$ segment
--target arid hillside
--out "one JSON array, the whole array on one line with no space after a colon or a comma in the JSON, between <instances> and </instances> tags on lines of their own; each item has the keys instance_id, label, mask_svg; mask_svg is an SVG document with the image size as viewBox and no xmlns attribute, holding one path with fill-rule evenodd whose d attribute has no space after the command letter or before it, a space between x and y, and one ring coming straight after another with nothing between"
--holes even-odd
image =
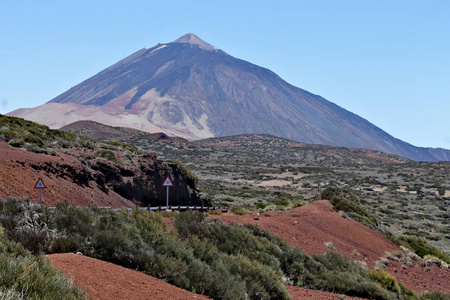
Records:
<instances>
[{"instance_id":1,"label":"arid hillside","mask_svg":"<svg viewBox=\"0 0 450 300\"><path fill-rule=\"evenodd\" d=\"M95 300L127 299L140 300L140 299L165 300L211 299L202 295L198 295L174 286L148 275L110 263L81 255L69 254L58 254L48 255L47 258L51 261L52 265L64 271L68 278L73 278L76 284L78 284L87 291L88 299Z\"/></svg>"},{"instance_id":2,"label":"arid hillside","mask_svg":"<svg viewBox=\"0 0 450 300\"><path fill-rule=\"evenodd\" d=\"M332 248L348 257L365 265L371 269L379 267L380 261L384 262L387 270L399 281L418 293L425 291L436 291L450 293L450 269L437 266L432 263L422 265L412 259L401 261L397 258L388 254L402 252L406 258L406 253L397 245L380 234L352 219L341 217L338 212L334 211L332 205L326 200L321 200L284 212L269 212L261 214L255 220L254 215L247 215L241 216L233 214L223 214L218 217L227 222L235 222L239 224L255 224L267 230L286 241L292 246L296 247L309 254L322 254ZM409 260L412 265L406 264Z\"/></svg>"},{"instance_id":3,"label":"arid hillside","mask_svg":"<svg viewBox=\"0 0 450 300\"><path fill-rule=\"evenodd\" d=\"M282 213L270 212L261 214L257 220L251 215L242 216L231 213L214 216L228 222L235 222L239 224L254 224L267 230L286 241L292 246L296 247L310 254L323 254L331 248L372 269L379 266L381 261L388 272L394 276L397 280L418 293L426 291L435 291L450 293L450 270L431 263L421 265L416 261L412 260L402 249L378 233L353 220L344 218L334 211L328 201L322 200ZM54 266L64 271L68 277L73 279L84 288L91 299L208 299L203 296L193 294L147 275L109 263L80 255L70 254L56 254L47 256ZM286 287L293 299L337 299L337 294L291 286ZM402 262L394 258L387 259L386 253L402 253L406 259ZM356 297L346 297L346 299L364 299ZM405 264L408 260L412 264Z\"/></svg>"},{"instance_id":4,"label":"arid hillside","mask_svg":"<svg viewBox=\"0 0 450 300\"><path fill-rule=\"evenodd\" d=\"M0 178L0 198L13 197L19 198L28 197L34 202L39 202L39 193L34 187L40 177L46 186L43 192L44 204L54 206L55 202L66 200L75 205L87 205L91 203L91 195L93 191L93 204L101 206L121 207L166 205L166 188L161 186L168 175L175 185L171 188L170 205L208 205L199 196L196 186L197 178L180 164L176 162L163 162L154 155L141 153L136 147L116 142L100 142L62 131L52 130L45 126L17 118L0 116Z\"/></svg>"},{"instance_id":5,"label":"arid hillside","mask_svg":"<svg viewBox=\"0 0 450 300\"><path fill-rule=\"evenodd\" d=\"M129 299L137 300L141 299L162 300L179 300L202 299L211 299L206 296L195 294L172 285L148 275L139 272L106 262L88 257L68 253L66 254L55 254L47 256L53 266L64 271L67 277L71 278L87 292L89 299L94 300ZM293 300L307 299L312 300L337 299L336 294L330 292L326 292L291 286L287 286L288 290ZM352 297L345 297L349 300L357 300L364 298Z\"/></svg>"}]
</instances>

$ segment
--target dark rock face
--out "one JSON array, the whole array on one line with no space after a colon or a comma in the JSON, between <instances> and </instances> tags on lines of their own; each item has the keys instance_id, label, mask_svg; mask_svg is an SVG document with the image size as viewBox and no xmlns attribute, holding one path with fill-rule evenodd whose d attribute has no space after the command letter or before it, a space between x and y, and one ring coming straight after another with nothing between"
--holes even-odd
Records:
<instances>
[{"instance_id":1,"label":"dark rock face","mask_svg":"<svg viewBox=\"0 0 450 300\"><path fill-rule=\"evenodd\" d=\"M430 151L426 148L418 148L395 138L364 119L332 103L323 98L291 85L269 70L233 57L203 41L194 35L187 34L174 42L140 50L55 98L49 102L104 106L118 105L117 110L132 114L138 114L149 105L145 98L146 93L152 90L157 92L161 100L148 115L147 121L161 128L171 129L176 128L198 138L227 136L247 133L270 134L300 142L358 148L367 148L400 155L415 160L429 161L445 159L449 156L448 151ZM202 135L197 132L203 130Z\"/></svg>"},{"instance_id":2,"label":"dark rock face","mask_svg":"<svg viewBox=\"0 0 450 300\"><path fill-rule=\"evenodd\" d=\"M153 155L143 155L135 159L132 164L124 165L112 162L103 158L93 158L89 160L88 165L76 166L65 164L54 163L32 164L31 167L36 170L43 170L56 176L70 179L80 185L86 187L93 181L97 184L98 188L107 193L112 190L121 196L125 198L136 202L143 206L166 206L166 187L161 186L168 175L172 180L174 186L170 187L169 198L169 205L185 205L210 206L209 200L201 199L195 186L195 182L190 181L176 164L166 164L159 160Z\"/></svg>"}]
</instances>

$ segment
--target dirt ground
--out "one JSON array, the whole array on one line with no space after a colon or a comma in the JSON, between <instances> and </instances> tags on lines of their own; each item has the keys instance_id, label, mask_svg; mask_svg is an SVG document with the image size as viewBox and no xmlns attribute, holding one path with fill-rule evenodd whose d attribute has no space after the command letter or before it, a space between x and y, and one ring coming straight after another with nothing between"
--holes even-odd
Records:
<instances>
[{"instance_id":1,"label":"dirt ground","mask_svg":"<svg viewBox=\"0 0 450 300\"><path fill-rule=\"evenodd\" d=\"M68 278L73 278L75 283L79 285L86 290L89 299L107 300L118 299L129 299L180 300L203 299L211 299L204 296L195 294L169 284L163 281L134 270L129 269L106 262L80 255L68 253L69 254L54 254L46 256L56 268L63 270Z\"/></svg>"},{"instance_id":2,"label":"dirt ground","mask_svg":"<svg viewBox=\"0 0 450 300\"><path fill-rule=\"evenodd\" d=\"M291 295L293 300L307 299L314 300L325 300L323 299L337 300L339 295L334 294L330 292L326 292L297 287L289 286L287 286L287 290ZM346 296L345 299L348 300L355 300L364 299L362 298L354 297L350 297Z\"/></svg>"}]
</instances>

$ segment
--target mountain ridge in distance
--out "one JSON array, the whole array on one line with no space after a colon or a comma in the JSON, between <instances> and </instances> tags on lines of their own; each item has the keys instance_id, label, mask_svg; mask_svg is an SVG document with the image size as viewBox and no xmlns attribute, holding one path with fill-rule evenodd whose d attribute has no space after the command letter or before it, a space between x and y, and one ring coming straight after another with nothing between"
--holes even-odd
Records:
<instances>
[{"instance_id":1,"label":"mountain ridge in distance","mask_svg":"<svg viewBox=\"0 0 450 300\"><path fill-rule=\"evenodd\" d=\"M389 154L374 150L338 147L334 146L306 144L266 134L246 134L223 137L215 137L193 141L189 141L178 137L170 137L162 133L149 133L130 128L118 127L113 127L93 121L77 121L61 128L61 130L100 140L125 142L136 146L148 144L160 143L169 144L181 149L187 147L225 149L229 149L237 153L251 153L264 155L268 158L275 155L279 157L287 157L292 158L296 157L302 160L316 163L325 161L343 164L344 163L405 163L410 162L410 160L394 154ZM156 146L151 152L155 152Z\"/></svg>"},{"instance_id":2,"label":"mountain ridge in distance","mask_svg":"<svg viewBox=\"0 0 450 300\"><path fill-rule=\"evenodd\" d=\"M435 150L414 146L395 138L366 120L317 95L291 85L269 70L234 57L202 40L194 34L187 34L171 43L157 45L149 49L141 49L55 98L43 106L28 110L17 110L10 115L22 117L57 128L79 120L92 120L114 126L130 127L151 132L162 132L190 139L227 136L250 133L269 134L305 143L330 145L355 148L367 148L400 155L418 161L449 160L450 150Z\"/></svg>"}]
</instances>

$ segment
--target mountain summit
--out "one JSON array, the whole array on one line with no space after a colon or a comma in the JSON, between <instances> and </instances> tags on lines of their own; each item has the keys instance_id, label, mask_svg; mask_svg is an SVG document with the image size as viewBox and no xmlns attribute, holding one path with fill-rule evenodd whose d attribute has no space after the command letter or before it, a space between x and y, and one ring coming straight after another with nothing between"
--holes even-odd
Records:
<instances>
[{"instance_id":1,"label":"mountain summit","mask_svg":"<svg viewBox=\"0 0 450 300\"><path fill-rule=\"evenodd\" d=\"M393 137L364 119L334 104L319 96L291 85L269 70L233 57L202 40L191 32L170 43L157 45L149 49L142 49L79 84L40 107L15 111L11 115L22 117L57 128L79 120L91 120L114 126L130 127L152 132L160 132L192 139L225 136L249 133L270 134L306 143L373 149L396 154L416 160L449 160L450 151L432 151L426 148L418 148Z\"/></svg>"},{"instance_id":2,"label":"mountain summit","mask_svg":"<svg viewBox=\"0 0 450 300\"><path fill-rule=\"evenodd\" d=\"M217 50L217 48L213 46L201 39L199 37L192 33L187 33L174 41L171 43L185 43L194 45L198 45L201 49L213 51L213 50Z\"/></svg>"}]
</instances>

